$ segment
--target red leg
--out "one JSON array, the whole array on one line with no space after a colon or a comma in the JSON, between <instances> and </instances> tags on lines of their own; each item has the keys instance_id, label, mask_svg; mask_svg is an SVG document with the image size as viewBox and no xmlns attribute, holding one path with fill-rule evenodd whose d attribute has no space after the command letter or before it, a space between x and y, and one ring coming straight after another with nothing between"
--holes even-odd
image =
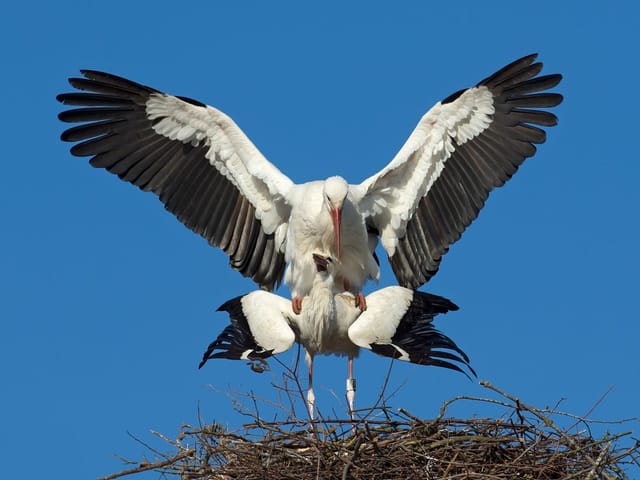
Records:
<instances>
[{"instance_id":1,"label":"red leg","mask_svg":"<svg viewBox=\"0 0 640 480\"><path fill-rule=\"evenodd\" d=\"M360 292L356 294L355 295L355 304L361 311L365 311L367 309L366 300L365 296ZM343 283L343 284L345 291L350 291L350 284L348 280L344 278Z\"/></svg>"},{"instance_id":2,"label":"red leg","mask_svg":"<svg viewBox=\"0 0 640 480\"><path fill-rule=\"evenodd\" d=\"M296 295L296 296L293 297L292 302L292 308L295 314L300 314L302 310L302 297Z\"/></svg>"}]
</instances>

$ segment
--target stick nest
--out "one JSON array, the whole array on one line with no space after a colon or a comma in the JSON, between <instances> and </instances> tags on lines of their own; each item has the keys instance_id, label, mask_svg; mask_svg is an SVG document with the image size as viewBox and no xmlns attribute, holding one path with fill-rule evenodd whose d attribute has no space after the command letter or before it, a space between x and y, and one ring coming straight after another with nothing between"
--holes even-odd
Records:
<instances>
[{"instance_id":1,"label":"stick nest","mask_svg":"<svg viewBox=\"0 0 640 480\"><path fill-rule=\"evenodd\" d=\"M375 408L375 414L360 420L294 420L267 423L256 416L239 431L230 431L216 423L195 427L184 424L176 441L155 433L170 445L170 453L153 452L154 459L131 463L133 467L100 480L109 480L151 470L161 474L163 478L176 477L182 480L209 479L268 479L507 479L627 479L626 469L640 467L640 442L631 438L632 432L606 433L596 439L592 433L593 421L552 409L537 409L485 382L480 384L499 394L499 399L458 397L444 403L437 418L430 420L419 419L402 409L394 411L385 406ZM452 418L446 416L448 405L461 400L496 404L507 411L498 418ZM619 425L635 421L631 419L613 423ZM571 425L563 428L557 425L563 422Z\"/></svg>"}]
</instances>

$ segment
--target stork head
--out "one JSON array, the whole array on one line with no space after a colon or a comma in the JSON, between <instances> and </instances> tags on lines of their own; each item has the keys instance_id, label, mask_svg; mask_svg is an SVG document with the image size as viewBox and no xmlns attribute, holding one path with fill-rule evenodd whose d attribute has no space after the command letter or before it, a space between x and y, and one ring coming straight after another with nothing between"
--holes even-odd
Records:
<instances>
[{"instance_id":1,"label":"stork head","mask_svg":"<svg viewBox=\"0 0 640 480\"><path fill-rule=\"evenodd\" d=\"M343 206L348 193L348 184L343 178L336 176L327 178L324 185L324 201L332 220L334 231L336 253L339 259L341 253L340 240L340 226Z\"/></svg>"}]
</instances>

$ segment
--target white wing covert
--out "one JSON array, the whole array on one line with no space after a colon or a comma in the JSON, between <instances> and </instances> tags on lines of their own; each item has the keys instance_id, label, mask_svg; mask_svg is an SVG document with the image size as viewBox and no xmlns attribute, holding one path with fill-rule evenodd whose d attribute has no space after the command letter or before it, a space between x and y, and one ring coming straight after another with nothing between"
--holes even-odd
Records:
<instances>
[{"instance_id":1,"label":"white wing covert","mask_svg":"<svg viewBox=\"0 0 640 480\"><path fill-rule=\"evenodd\" d=\"M199 366L200 369L209 359L219 358L252 360L263 359L283 352L291 348L296 338L290 322L294 315L289 301L272 293L260 290L256 290L246 295L229 300L219 307L217 311L226 311L229 315L230 323L216 339L208 347Z\"/></svg>"},{"instance_id":2,"label":"white wing covert","mask_svg":"<svg viewBox=\"0 0 640 480\"><path fill-rule=\"evenodd\" d=\"M527 157L535 155L535 145L545 142L546 132L534 125L551 126L557 123L555 115L540 108L557 106L563 97L555 93L538 93L556 86L562 77L558 74L535 77L542 69L542 63L533 63L537 55L533 54L513 62L471 88L460 90L437 104L425 114L409 138L388 166L356 187L360 199L360 207L370 229L379 233L397 279L402 286L416 288L428 281L438 270L442 255L446 253L450 245L459 239L463 231L477 216L491 190L504 184Z\"/></svg>"},{"instance_id":3,"label":"white wing covert","mask_svg":"<svg viewBox=\"0 0 640 480\"><path fill-rule=\"evenodd\" d=\"M72 142L81 142L71 148L72 155L92 157L90 162L94 167L103 168L146 191L154 192L169 211L189 228L226 252L230 257L231 266L270 291L280 282L284 269L283 245L290 208L286 196L293 183L265 158L232 120L221 111L185 97L172 96L114 75L83 69L84 78L69 78L70 85L84 92L62 94L57 97L61 103L81 107L63 112L58 116L62 121L82 124L62 132L62 140Z\"/></svg>"},{"instance_id":4,"label":"white wing covert","mask_svg":"<svg viewBox=\"0 0 640 480\"><path fill-rule=\"evenodd\" d=\"M453 340L436 329L432 323L436 315L459 309L454 303L443 297L398 286L392 286L374 292L367 296L367 309L349 326L348 335L352 342L361 347L369 349L376 354L422 365L433 365L458 371L471 378L468 372L475 376L475 372L470 365L468 357Z\"/></svg>"}]
</instances>

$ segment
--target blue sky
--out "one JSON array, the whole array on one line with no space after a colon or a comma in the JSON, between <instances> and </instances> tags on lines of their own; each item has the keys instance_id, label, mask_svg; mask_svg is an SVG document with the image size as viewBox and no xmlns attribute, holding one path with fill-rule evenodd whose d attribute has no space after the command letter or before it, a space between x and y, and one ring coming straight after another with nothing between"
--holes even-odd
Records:
<instances>
[{"instance_id":1,"label":"blue sky","mask_svg":"<svg viewBox=\"0 0 640 480\"><path fill-rule=\"evenodd\" d=\"M45 468L48 473L67 472L71 478L94 478L123 468L115 454L139 459L145 451L126 432L152 442L151 429L173 436L182 422L196 423L199 408L205 422L214 419L234 427L242 422L226 395L230 388L274 399L271 374L255 375L242 362L212 361L199 371L196 367L206 346L225 327L227 318L214 310L226 300L256 287L227 266L226 256L186 229L165 210L157 199L72 156L61 141L56 94L70 90L65 81L82 67L109 71L174 94L196 98L228 113L271 161L297 182L339 174L356 184L388 163L427 109L457 89L471 85L519 56L538 51L548 73L562 72L564 103L555 110L561 123L549 132L548 140L505 187L494 192L478 218L446 255L439 273L424 289L453 299L462 310L437 319L437 325L468 353L480 377L540 408L563 400L563 410L583 414L612 386L616 386L591 416L611 420L639 416L640 393L638 289L640 230L638 217L640 164L635 146L640 102L636 93L640 16L632 2L601 2L578 7L559 2L454 2L351 3L253 2L61 2L11 3L0 20L3 70L2 136L5 147L0 178L0 213L4 226L0 240L0 369L3 386L0 413L6 479ZM458 373L395 363L391 384L400 389L390 403L423 417L434 417L441 402L458 394L491 396L486 390ZM316 364L316 393L322 409L342 412L346 360L320 357ZM358 406L368 405L377 396L389 361L365 351L357 362ZM385 262L380 287L394 282ZM467 416L480 412L468 404L454 413Z\"/></svg>"}]
</instances>

